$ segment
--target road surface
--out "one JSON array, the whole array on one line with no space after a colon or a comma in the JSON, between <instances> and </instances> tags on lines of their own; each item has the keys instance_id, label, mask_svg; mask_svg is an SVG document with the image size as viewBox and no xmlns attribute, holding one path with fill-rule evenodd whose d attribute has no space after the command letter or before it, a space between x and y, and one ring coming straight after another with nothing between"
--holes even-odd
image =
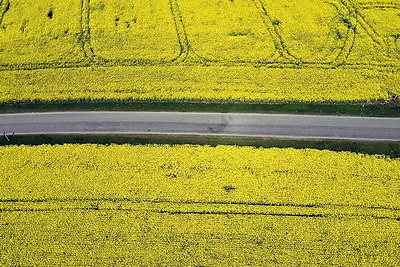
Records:
<instances>
[{"instance_id":1,"label":"road surface","mask_svg":"<svg viewBox=\"0 0 400 267\"><path fill-rule=\"evenodd\" d=\"M49 113L34 113L0 114L0 132L10 133L15 132L16 135L31 134L170 134L203 135L248 136L289 138L298 139L337 139L360 140L391 141L400 141L400 118L383 118L336 116L299 115L268 114L210 113L155 112L53 112Z\"/></svg>"}]
</instances>

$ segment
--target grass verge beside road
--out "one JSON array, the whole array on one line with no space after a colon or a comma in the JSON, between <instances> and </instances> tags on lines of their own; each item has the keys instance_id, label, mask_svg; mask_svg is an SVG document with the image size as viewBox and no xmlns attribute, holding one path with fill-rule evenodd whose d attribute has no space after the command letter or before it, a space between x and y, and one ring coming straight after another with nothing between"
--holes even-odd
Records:
<instances>
[{"instance_id":1,"label":"grass verge beside road","mask_svg":"<svg viewBox=\"0 0 400 267\"><path fill-rule=\"evenodd\" d=\"M183 144L206 145L214 146L221 145L228 145L249 146L269 148L272 147L285 148L289 147L301 149L304 148L325 149L333 151L348 151L369 154L379 154L388 156L392 158L396 158L400 157L400 142L382 142L360 141L332 140L299 140L272 138L242 137L222 136L200 136L178 135L26 135L22 136L13 136L9 143L4 136L0 139L0 145L4 146L9 144L20 145L60 144L69 143L73 143L120 144L126 143L135 145L142 144Z\"/></svg>"},{"instance_id":2,"label":"grass verge beside road","mask_svg":"<svg viewBox=\"0 0 400 267\"><path fill-rule=\"evenodd\" d=\"M0 113L44 112L55 111L167 111L190 112L253 113L276 113L299 114L339 115L365 116L382 117L400 117L400 104L398 100L392 100L388 102L378 102L365 104L337 103L261 103L239 102L178 102L156 101L144 101L100 100L82 100L80 101L59 101L49 102L45 101L13 103L0 103Z\"/></svg>"}]
</instances>

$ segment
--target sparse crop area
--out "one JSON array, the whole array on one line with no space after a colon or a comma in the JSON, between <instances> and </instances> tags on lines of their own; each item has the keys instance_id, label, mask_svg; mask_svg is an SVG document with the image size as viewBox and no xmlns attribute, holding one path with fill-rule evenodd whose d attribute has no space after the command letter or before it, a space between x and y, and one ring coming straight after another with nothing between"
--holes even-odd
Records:
<instances>
[{"instance_id":1,"label":"sparse crop area","mask_svg":"<svg viewBox=\"0 0 400 267\"><path fill-rule=\"evenodd\" d=\"M319 103L323 102L366 103L370 101L383 100L399 95L399 68L400 2L329 1L308 0L300 2L281 2L262 0L228 0L210 1L166 0L155 2L142 0L130 1L78 0L61 3L50 1L1 0L0 5L0 102L7 103L38 101L50 102L102 100L125 101L149 100L154 101L238 101L263 103L280 102L304 102Z\"/></svg>"},{"instance_id":2,"label":"sparse crop area","mask_svg":"<svg viewBox=\"0 0 400 267\"><path fill-rule=\"evenodd\" d=\"M290 264L337 264L354 265L360 263L390 265L396 264L399 254L399 215L400 159L344 152L308 149L270 149L231 146L155 145L88 145L0 146L0 165L3 173L0 178L1 240L1 264L6 266L21 265L88 265L111 264L169 265L192 264L197 265Z\"/></svg>"}]
</instances>

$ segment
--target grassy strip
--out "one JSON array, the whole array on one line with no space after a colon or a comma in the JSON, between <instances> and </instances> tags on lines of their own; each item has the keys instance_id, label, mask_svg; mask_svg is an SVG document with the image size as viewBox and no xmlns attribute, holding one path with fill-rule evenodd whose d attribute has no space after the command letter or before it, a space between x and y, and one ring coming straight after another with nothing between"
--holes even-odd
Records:
<instances>
[{"instance_id":1,"label":"grassy strip","mask_svg":"<svg viewBox=\"0 0 400 267\"><path fill-rule=\"evenodd\" d=\"M272 147L285 148L289 147L301 149L304 148L325 149L333 151L348 151L367 154L380 154L395 158L400 157L400 142L382 142L360 141L336 140L299 140L272 138L242 137L220 136L200 136L178 135L84 135L26 135L22 136L13 136L10 143L3 137L0 141L0 145L6 145L10 144L21 145L60 144L69 143L122 144L126 143L135 145L140 144L191 144L216 146L219 145L232 145L262 147L267 148Z\"/></svg>"},{"instance_id":2,"label":"grassy strip","mask_svg":"<svg viewBox=\"0 0 400 267\"><path fill-rule=\"evenodd\" d=\"M365 116L388 117L400 117L400 106L398 103L390 104L377 102L377 103L365 105L361 104L338 104L294 103L248 103L222 102L218 103L214 102L178 102L134 101L102 100L97 101L84 100L80 101L68 101L48 102L44 101L16 103L0 103L0 113L38 112L59 111L169 111L192 112L219 112L226 113L230 112L247 113L277 113L300 114L342 115Z\"/></svg>"}]
</instances>

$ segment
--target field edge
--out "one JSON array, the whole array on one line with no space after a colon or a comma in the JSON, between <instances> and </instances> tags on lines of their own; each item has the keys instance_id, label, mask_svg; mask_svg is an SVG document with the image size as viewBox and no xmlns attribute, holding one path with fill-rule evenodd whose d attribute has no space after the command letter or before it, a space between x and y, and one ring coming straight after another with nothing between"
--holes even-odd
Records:
<instances>
[{"instance_id":1,"label":"field edge","mask_svg":"<svg viewBox=\"0 0 400 267\"><path fill-rule=\"evenodd\" d=\"M69 143L72 144L101 144L105 145L116 144L129 144L136 145L157 144L180 145L186 144L193 145L215 146L222 145L247 146L269 148L275 147L280 148L288 148L305 149L305 148L334 151L338 152L342 151L346 151L371 155L382 155L392 158L400 158L400 142L380 141L382 142L372 141L338 140L326 139L319 139L301 140L284 138L258 137L211 136L187 135L148 135L142 134L120 135L108 135L76 134L70 135L54 134L52 135L15 135L9 141L3 136L0 140L0 146L15 145L37 145L48 144L52 145Z\"/></svg>"},{"instance_id":2,"label":"field edge","mask_svg":"<svg viewBox=\"0 0 400 267\"><path fill-rule=\"evenodd\" d=\"M263 103L232 101L220 102L216 101L212 102L198 101L162 101L130 100L97 100L83 99L79 100L41 101L30 101L0 102L0 113L48 112L55 111L131 111L196 112L237 113L275 113L298 114L335 115L369 116L376 117L400 117L400 101L397 97L387 100L381 100L373 102L356 103L332 102L321 103L303 102L293 102L281 103L277 102Z\"/></svg>"}]
</instances>

